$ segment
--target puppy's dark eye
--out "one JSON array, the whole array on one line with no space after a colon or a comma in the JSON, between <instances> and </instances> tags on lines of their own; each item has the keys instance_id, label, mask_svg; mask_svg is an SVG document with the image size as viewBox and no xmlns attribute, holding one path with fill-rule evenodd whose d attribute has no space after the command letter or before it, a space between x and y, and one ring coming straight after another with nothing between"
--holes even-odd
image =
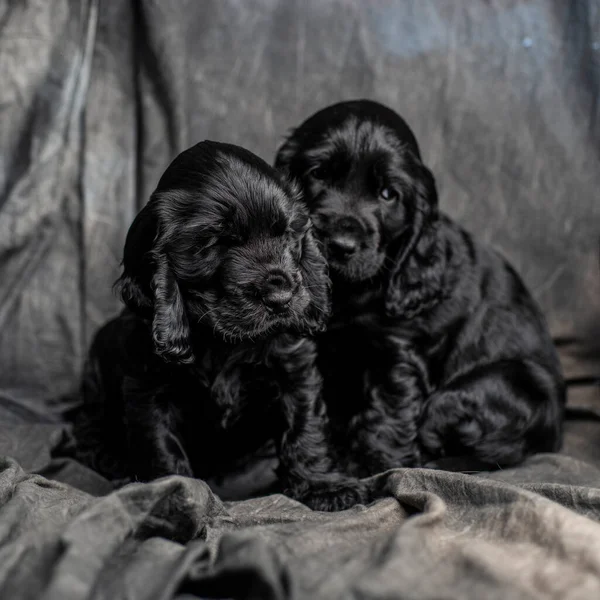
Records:
<instances>
[{"instance_id":1,"label":"puppy's dark eye","mask_svg":"<svg viewBox=\"0 0 600 600\"><path fill-rule=\"evenodd\" d=\"M393 188L389 187L385 187L380 191L379 196L384 202L389 203L393 203L397 201L399 196L398 192Z\"/></svg>"},{"instance_id":2,"label":"puppy's dark eye","mask_svg":"<svg viewBox=\"0 0 600 600\"><path fill-rule=\"evenodd\" d=\"M309 170L308 175L313 179L319 181L323 181L329 177L329 172L326 166L322 165L318 165Z\"/></svg>"}]
</instances>

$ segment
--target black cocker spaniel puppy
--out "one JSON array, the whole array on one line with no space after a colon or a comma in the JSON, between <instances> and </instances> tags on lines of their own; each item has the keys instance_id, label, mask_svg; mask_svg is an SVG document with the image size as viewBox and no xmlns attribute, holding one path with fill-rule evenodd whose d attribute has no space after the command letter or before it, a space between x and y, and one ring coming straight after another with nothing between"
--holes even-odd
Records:
<instances>
[{"instance_id":1,"label":"black cocker spaniel puppy","mask_svg":"<svg viewBox=\"0 0 600 600\"><path fill-rule=\"evenodd\" d=\"M319 398L321 381L315 365L316 353L310 334L321 329L329 313L329 285L327 265L314 240L307 211L294 188L271 167L250 152L236 146L205 141L180 154L166 170L146 207L135 218L126 239L122 275L116 285L128 309L98 331L92 346L83 383L84 404L74 423L78 458L111 479L151 480L170 473L205 478L222 475L270 440L275 440L279 459L278 477L285 492L319 510L338 510L365 499L362 483L334 472L324 430L323 408Z\"/></svg>"},{"instance_id":2,"label":"black cocker spaniel puppy","mask_svg":"<svg viewBox=\"0 0 600 600\"><path fill-rule=\"evenodd\" d=\"M364 476L391 467L419 465L445 456L468 456L488 467L517 464L532 452L557 450L561 444L565 389L559 364L543 315L515 271L495 250L480 243L440 211L434 178L422 162L417 142L407 123L393 111L377 103L363 100L338 103L315 114L293 131L278 152L275 165L301 183L316 231L327 254L333 287L333 313L326 332L318 338L319 367L324 380L324 395L339 452L351 473Z\"/></svg>"}]
</instances>

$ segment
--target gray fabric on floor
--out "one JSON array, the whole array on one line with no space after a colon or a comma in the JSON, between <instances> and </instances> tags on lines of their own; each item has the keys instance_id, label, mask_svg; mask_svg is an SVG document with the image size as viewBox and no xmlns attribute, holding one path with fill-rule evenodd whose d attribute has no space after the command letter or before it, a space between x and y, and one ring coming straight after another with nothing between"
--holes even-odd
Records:
<instances>
[{"instance_id":1,"label":"gray fabric on floor","mask_svg":"<svg viewBox=\"0 0 600 600\"><path fill-rule=\"evenodd\" d=\"M552 598L588 600L600 596L600 470L566 457L545 455L534 457L520 468L483 477L420 469L402 469L383 474L390 497L367 506L333 514L314 512L280 495L223 505L203 482L173 476L150 484L133 484L100 498L22 471L12 459L0 462L0 598L96 598L127 599L208 598L313 599L382 598L423 599L525 599Z\"/></svg>"}]
</instances>

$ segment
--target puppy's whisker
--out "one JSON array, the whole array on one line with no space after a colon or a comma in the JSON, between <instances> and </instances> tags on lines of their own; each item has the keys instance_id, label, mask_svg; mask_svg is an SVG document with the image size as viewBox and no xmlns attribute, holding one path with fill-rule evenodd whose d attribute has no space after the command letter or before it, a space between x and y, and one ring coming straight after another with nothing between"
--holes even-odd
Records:
<instances>
[{"instance_id":1,"label":"puppy's whisker","mask_svg":"<svg viewBox=\"0 0 600 600\"><path fill-rule=\"evenodd\" d=\"M216 306L208 309L198 317L198 322L201 322L206 316L211 315L220 307Z\"/></svg>"},{"instance_id":2,"label":"puppy's whisker","mask_svg":"<svg viewBox=\"0 0 600 600\"><path fill-rule=\"evenodd\" d=\"M323 314L328 314L328 311L321 307L315 303L314 305L313 303L313 309Z\"/></svg>"},{"instance_id":3,"label":"puppy's whisker","mask_svg":"<svg viewBox=\"0 0 600 600\"><path fill-rule=\"evenodd\" d=\"M304 289L309 290L318 289L322 289L322 286L316 285L303 285Z\"/></svg>"}]
</instances>

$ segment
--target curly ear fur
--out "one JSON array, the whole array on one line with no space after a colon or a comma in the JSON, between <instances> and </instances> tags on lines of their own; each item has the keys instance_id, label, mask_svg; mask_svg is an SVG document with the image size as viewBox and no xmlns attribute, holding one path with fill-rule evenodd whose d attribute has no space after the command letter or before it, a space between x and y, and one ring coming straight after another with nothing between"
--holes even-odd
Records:
<instances>
[{"instance_id":1,"label":"curly ear fur","mask_svg":"<svg viewBox=\"0 0 600 600\"><path fill-rule=\"evenodd\" d=\"M190 332L183 302L175 277L169 265L166 255L156 247L159 235L158 218L155 211L156 197L153 196L149 202L140 212L134 220L127 235L123 260L123 273L114 285L128 309L141 317L152 321L152 332L156 353L166 360L186 364L194 361L190 340Z\"/></svg>"},{"instance_id":2,"label":"curly ear fur","mask_svg":"<svg viewBox=\"0 0 600 600\"><path fill-rule=\"evenodd\" d=\"M422 312L430 309L441 299L443 292L443 277L446 260L441 242L438 237L438 213L437 208L438 200L434 177L418 158L411 156L407 171L412 180L411 189L413 196L411 203L412 214L408 215L413 225L407 238L399 240L401 245L394 259L394 266L389 274L388 287L386 292L385 307L388 315L394 317L412 318Z\"/></svg>"},{"instance_id":3,"label":"curly ear fur","mask_svg":"<svg viewBox=\"0 0 600 600\"><path fill-rule=\"evenodd\" d=\"M328 263L320 247L320 243L314 234L310 220L303 243L300 263L299 265L306 288L309 292L311 299L305 315L302 330L310 334L320 333L325 330L331 311L331 283L329 277ZM295 181L287 169L282 166L282 170L278 172L281 182L287 189L296 207L302 206L308 217L309 213L304 200L300 184Z\"/></svg>"},{"instance_id":4,"label":"curly ear fur","mask_svg":"<svg viewBox=\"0 0 600 600\"><path fill-rule=\"evenodd\" d=\"M193 363L194 357L191 346L190 329L184 305L177 282L164 253L155 255L154 260L156 266L151 286L154 294L154 314L152 324L152 334L155 346L156 352L166 360L186 364Z\"/></svg>"},{"instance_id":5,"label":"curly ear fur","mask_svg":"<svg viewBox=\"0 0 600 600\"><path fill-rule=\"evenodd\" d=\"M330 302L331 298L330 289L331 285L328 273L328 263L319 248L318 242L310 230L305 237L301 267L304 281L307 288L311 291L312 300L307 312L306 318L308 325L308 331L313 334L324 331L330 314Z\"/></svg>"}]
</instances>

